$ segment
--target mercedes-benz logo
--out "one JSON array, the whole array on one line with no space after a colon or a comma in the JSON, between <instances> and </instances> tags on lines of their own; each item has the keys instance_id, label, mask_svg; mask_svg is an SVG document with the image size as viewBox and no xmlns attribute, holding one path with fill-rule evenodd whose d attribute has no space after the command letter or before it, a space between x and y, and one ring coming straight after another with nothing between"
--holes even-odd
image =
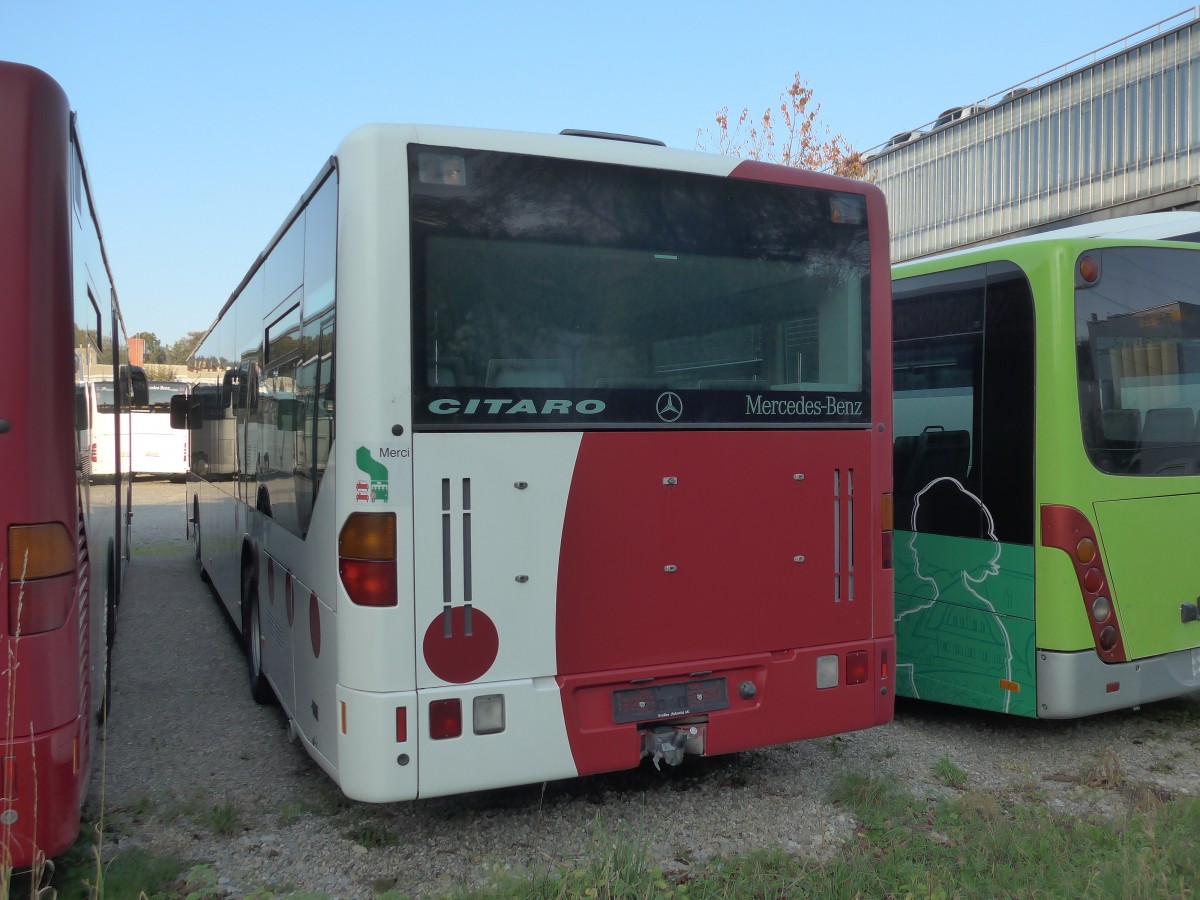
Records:
<instances>
[{"instance_id":1,"label":"mercedes-benz logo","mask_svg":"<svg viewBox=\"0 0 1200 900\"><path fill-rule=\"evenodd\" d=\"M683 406L681 398L675 392L663 392L656 400L656 411L659 418L663 421L669 423L674 422L682 416Z\"/></svg>"}]
</instances>

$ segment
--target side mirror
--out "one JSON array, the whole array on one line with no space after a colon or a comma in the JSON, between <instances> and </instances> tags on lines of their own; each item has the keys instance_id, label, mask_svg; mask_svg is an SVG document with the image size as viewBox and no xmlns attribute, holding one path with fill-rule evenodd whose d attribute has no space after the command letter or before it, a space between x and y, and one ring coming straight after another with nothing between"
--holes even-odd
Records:
<instances>
[{"instance_id":1,"label":"side mirror","mask_svg":"<svg viewBox=\"0 0 1200 900\"><path fill-rule=\"evenodd\" d=\"M170 402L170 428L177 430L186 430L193 431L198 430L202 427L203 419L203 411L201 403L198 398L186 395L173 395Z\"/></svg>"}]
</instances>

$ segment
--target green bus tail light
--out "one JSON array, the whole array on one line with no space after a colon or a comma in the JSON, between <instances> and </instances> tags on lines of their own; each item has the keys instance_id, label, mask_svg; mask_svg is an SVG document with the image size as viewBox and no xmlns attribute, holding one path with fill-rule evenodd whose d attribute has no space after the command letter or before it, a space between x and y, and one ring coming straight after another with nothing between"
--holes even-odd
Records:
<instances>
[{"instance_id":1,"label":"green bus tail light","mask_svg":"<svg viewBox=\"0 0 1200 900\"><path fill-rule=\"evenodd\" d=\"M1041 542L1043 546L1060 549L1066 553L1072 562L1098 654L1103 661L1112 663L1127 661L1122 635L1115 611L1115 603L1103 564L1098 552L1098 541L1091 522L1078 510L1069 506L1048 504L1041 507Z\"/></svg>"}]
</instances>

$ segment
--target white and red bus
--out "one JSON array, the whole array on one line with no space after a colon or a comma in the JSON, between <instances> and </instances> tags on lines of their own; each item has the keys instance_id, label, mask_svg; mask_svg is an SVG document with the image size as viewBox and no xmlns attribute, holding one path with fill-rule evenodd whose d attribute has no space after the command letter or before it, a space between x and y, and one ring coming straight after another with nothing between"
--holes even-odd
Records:
<instances>
[{"instance_id":1,"label":"white and red bus","mask_svg":"<svg viewBox=\"0 0 1200 900\"><path fill-rule=\"evenodd\" d=\"M667 149L656 142L577 132L549 136L418 126L370 126L350 133L264 249L193 355L192 366L225 373L209 404L179 398L172 419L193 429L234 422L228 457L209 466L234 478L191 479L190 508L202 569L243 634L254 697L278 699L307 750L350 798L385 802L575 776L805 739L887 723L893 714L889 268L885 201L875 186L766 164Z\"/></svg>"},{"instance_id":2,"label":"white and red bus","mask_svg":"<svg viewBox=\"0 0 1200 900\"><path fill-rule=\"evenodd\" d=\"M124 329L70 107L62 88L43 72L23 65L0 61L0 335L0 547L1 694L4 732L0 741L0 867L22 868L67 849L76 837L90 769L96 717L107 712L108 663L126 545L128 479L118 466L104 485L92 484L92 431L108 418L110 440L119 441L121 406L144 392L144 375L119 363L127 358ZM99 412L94 390L103 378L121 386L107 412Z\"/></svg>"}]
</instances>

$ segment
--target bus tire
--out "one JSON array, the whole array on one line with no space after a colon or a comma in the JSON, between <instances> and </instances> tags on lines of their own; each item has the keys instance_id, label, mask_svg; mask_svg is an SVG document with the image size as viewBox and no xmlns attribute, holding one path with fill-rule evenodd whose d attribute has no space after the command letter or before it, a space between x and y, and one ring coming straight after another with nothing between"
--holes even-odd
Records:
<instances>
[{"instance_id":1,"label":"bus tire","mask_svg":"<svg viewBox=\"0 0 1200 900\"><path fill-rule=\"evenodd\" d=\"M271 704L274 699L274 693L263 671L262 656L263 638L259 605L257 584L251 568L247 567L243 575L243 622L242 635L248 670L249 685L252 698L259 704Z\"/></svg>"},{"instance_id":2,"label":"bus tire","mask_svg":"<svg viewBox=\"0 0 1200 900\"><path fill-rule=\"evenodd\" d=\"M192 471L199 477L203 479L207 479L209 475L209 466L207 454L202 451L194 455L192 462Z\"/></svg>"}]
</instances>

